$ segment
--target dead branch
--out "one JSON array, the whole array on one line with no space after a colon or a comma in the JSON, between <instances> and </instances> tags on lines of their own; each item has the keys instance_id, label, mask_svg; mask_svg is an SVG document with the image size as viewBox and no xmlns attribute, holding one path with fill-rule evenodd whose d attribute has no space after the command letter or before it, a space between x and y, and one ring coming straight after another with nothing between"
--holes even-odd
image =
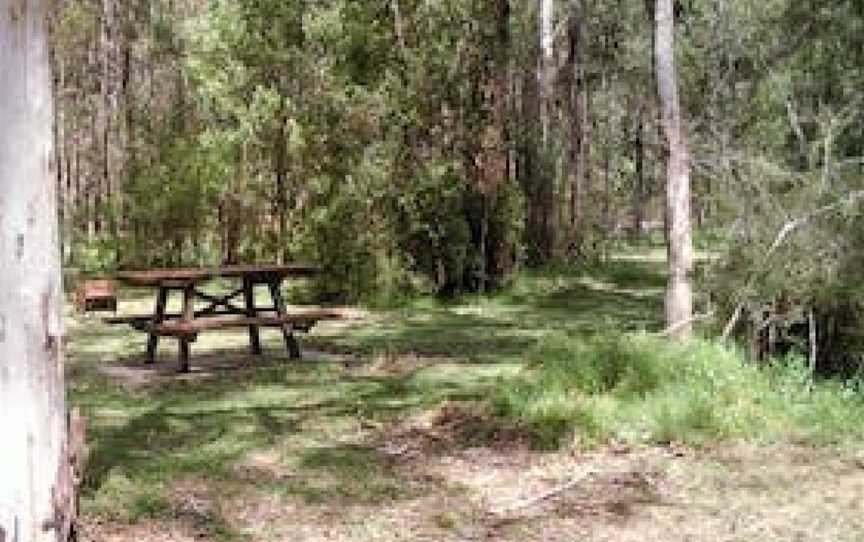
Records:
<instances>
[{"instance_id":1,"label":"dead branch","mask_svg":"<svg viewBox=\"0 0 864 542\"><path fill-rule=\"evenodd\" d=\"M657 333L659 336L664 337L669 335L675 332L681 328L694 322L707 320L713 317L714 312L694 315L684 320L678 322Z\"/></svg>"},{"instance_id":2,"label":"dead branch","mask_svg":"<svg viewBox=\"0 0 864 542\"><path fill-rule=\"evenodd\" d=\"M848 205L864 197L864 189L850 193L840 201L817 209L808 214L788 222L781 228L759 265L759 272L767 270L770 266L772 257L794 231L808 224L814 220L843 206ZM744 306L744 302L740 301L724 328L722 336L723 340L727 340L741 316ZM752 287L758 273L753 273L747 283L746 291Z\"/></svg>"}]
</instances>

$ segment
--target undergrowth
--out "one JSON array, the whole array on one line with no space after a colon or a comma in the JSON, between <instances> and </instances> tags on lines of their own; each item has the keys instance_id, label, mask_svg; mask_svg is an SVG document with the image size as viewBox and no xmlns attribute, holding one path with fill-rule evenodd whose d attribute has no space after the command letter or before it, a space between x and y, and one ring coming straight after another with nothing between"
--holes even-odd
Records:
<instances>
[{"instance_id":1,"label":"undergrowth","mask_svg":"<svg viewBox=\"0 0 864 542\"><path fill-rule=\"evenodd\" d=\"M816 444L840 442L864 437L859 421L864 413L864 396L853 387L836 382L812 382L801 358L791 357L762 368L746 363L740 352L711 341L694 341L688 344L675 344L659 337L642 333L601 335L589 339L575 335L551 334L529 353L527 368L518 376L501 381L492 402L497 415L519 422L532 436L536 446L551 449L572 440L579 446L589 446L604 442L647 443L679 442L696 446L729 439L768 441L782 440Z\"/></svg>"}]
</instances>

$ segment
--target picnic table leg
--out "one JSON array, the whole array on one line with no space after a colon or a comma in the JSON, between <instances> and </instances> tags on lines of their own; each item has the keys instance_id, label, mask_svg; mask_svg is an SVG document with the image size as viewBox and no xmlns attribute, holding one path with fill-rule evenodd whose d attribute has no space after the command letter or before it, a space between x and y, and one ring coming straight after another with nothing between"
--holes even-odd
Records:
<instances>
[{"instance_id":1,"label":"picnic table leg","mask_svg":"<svg viewBox=\"0 0 864 542\"><path fill-rule=\"evenodd\" d=\"M247 317L253 318L257 316L255 307L253 283L250 279L244 278L243 283L246 312ZM251 324L248 326L251 352L254 355L262 355L258 325Z\"/></svg>"},{"instance_id":2,"label":"picnic table leg","mask_svg":"<svg viewBox=\"0 0 864 542\"><path fill-rule=\"evenodd\" d=\"M181 337L179 344L179 372L184 373L188 373L190 370L189 360L190 358L190 343L188 338Z\"/></svg>"},{"instance_id":3,"label":"picnic table leg","mask_svg":"<svg viewBox=\"0 0 864 542\"><path fill-rule=\"evenodd\" d=\"M282 324L281 328L287 351L288 351L290 359L301 359L301 354L300 349L297 341L294 335L291 324L286 322ZM268 282L269 289L277 314L281 317L285 317L287 313L285 302L281 293L279 280L272 280Z\"/></svg>"},{"instance_id":4,"label":"picnic table leg","mask_svg":"<svg viewBox=\"0 0 864 542\"><path fill-rule=\"evenodd\" d=\"M181 317L181 321L185 323L191 322L194 318L194 284L189 284L183 288L183 303ZM179 371L183 373L189 372L190 344L194 337L187 335L181 335L179 338Z\"/></svg>"},{"instance_id":5,"label":"picnic table leg","mask_svg":"<svg viewBox=\"0 0 864 542\"><path fill-rule=\"evenodd\" d=\"M159 336L155 327L159 325L164 319L165 310L167 302L168 289L160 286L158 290L155 308L153 317L151 321L151 328L149 332L147 350L146 363L151 364L155 363L155 357L159 340Z\"/></svg>"}]
</instances>

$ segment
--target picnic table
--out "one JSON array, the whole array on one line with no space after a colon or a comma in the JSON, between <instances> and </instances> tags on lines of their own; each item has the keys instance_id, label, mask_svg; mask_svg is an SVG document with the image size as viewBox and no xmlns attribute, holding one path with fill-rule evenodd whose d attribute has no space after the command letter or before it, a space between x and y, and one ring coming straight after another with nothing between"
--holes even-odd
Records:
<instances>
[{"instance_id":1,"label":"picnic table","mask_svg":"<svg viewBox=\"0 0 864 542\"><path fill-rule=\"evenodd\" d=\"M244 327L248 329L251 353L259 356L262 352L259 333L261 327L280 327L290 359L299 359L301 355L295 332L300 331L307 332L320 320L342 318L341 312L329 309L313 308L288 310L281 289L282 282L288 277L310 277L321 271L315 266L294 264L290 265L237 265L206 268L158 269L119 272L114 276L118 281L134 287L146 287L155 289L155 302L152 314L107 318L108 323L124 323L148 334L146 363L155 363L156 351L160 337L175 337L179 343L179 368L181 372L189 372L190 344L195 342L200 332L231 327ZM235 289L219 294L202 292L202 286L217 279L231 279L239 283ZM180 313L166 313L170 292L180 292L183 297ZM263 306L255 300L257 285L267 285L273 305ZM207 305L196 310L195 301L203 301ZM243 303L239 305L234 301L241 297Z\"/></svg>"}]
</instances>

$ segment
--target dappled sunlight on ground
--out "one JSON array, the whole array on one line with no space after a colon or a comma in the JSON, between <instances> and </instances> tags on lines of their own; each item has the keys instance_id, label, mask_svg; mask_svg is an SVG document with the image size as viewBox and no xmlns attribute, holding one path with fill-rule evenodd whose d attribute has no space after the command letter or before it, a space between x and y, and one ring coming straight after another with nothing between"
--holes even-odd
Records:
<instances>
[{"instance_id":1,"label":"dappled sunlight on ground","mask_svg":"<svg viewBox=\"0 0 864 542\"><path fill-rule=\"evenodd\" d=\"M352 320L322 323L301 340L303 361L288 360L278 332L263 332L265 356L249 356L247 335L241 331L204 333L193 347L191 374L176 375L176 341L162 341L156 366L143 365L144 335L122 327L104 325L98 317L71 317L69 363L71 402L81 407L90 420L90 464L82 497L83 541L244 540L253 541L514 541L857 540L863 531L864 458L854 451L734 445L724 449L695 451L673 445L637 448L614 444L588 454L577 443L558 452L537 452L519 424L505 424L490 413L487 401L499 380L523 371L524 353L552 333L591 335L611 329L659 330L664 277L658 263L650 258L619 262L592 272L551 273L525 278L501 294L452 302L431 302L385 311L356 311ZM150 301L140 296L121 302L123 313L147 312Z\"/></svg>"}]
</instances>

